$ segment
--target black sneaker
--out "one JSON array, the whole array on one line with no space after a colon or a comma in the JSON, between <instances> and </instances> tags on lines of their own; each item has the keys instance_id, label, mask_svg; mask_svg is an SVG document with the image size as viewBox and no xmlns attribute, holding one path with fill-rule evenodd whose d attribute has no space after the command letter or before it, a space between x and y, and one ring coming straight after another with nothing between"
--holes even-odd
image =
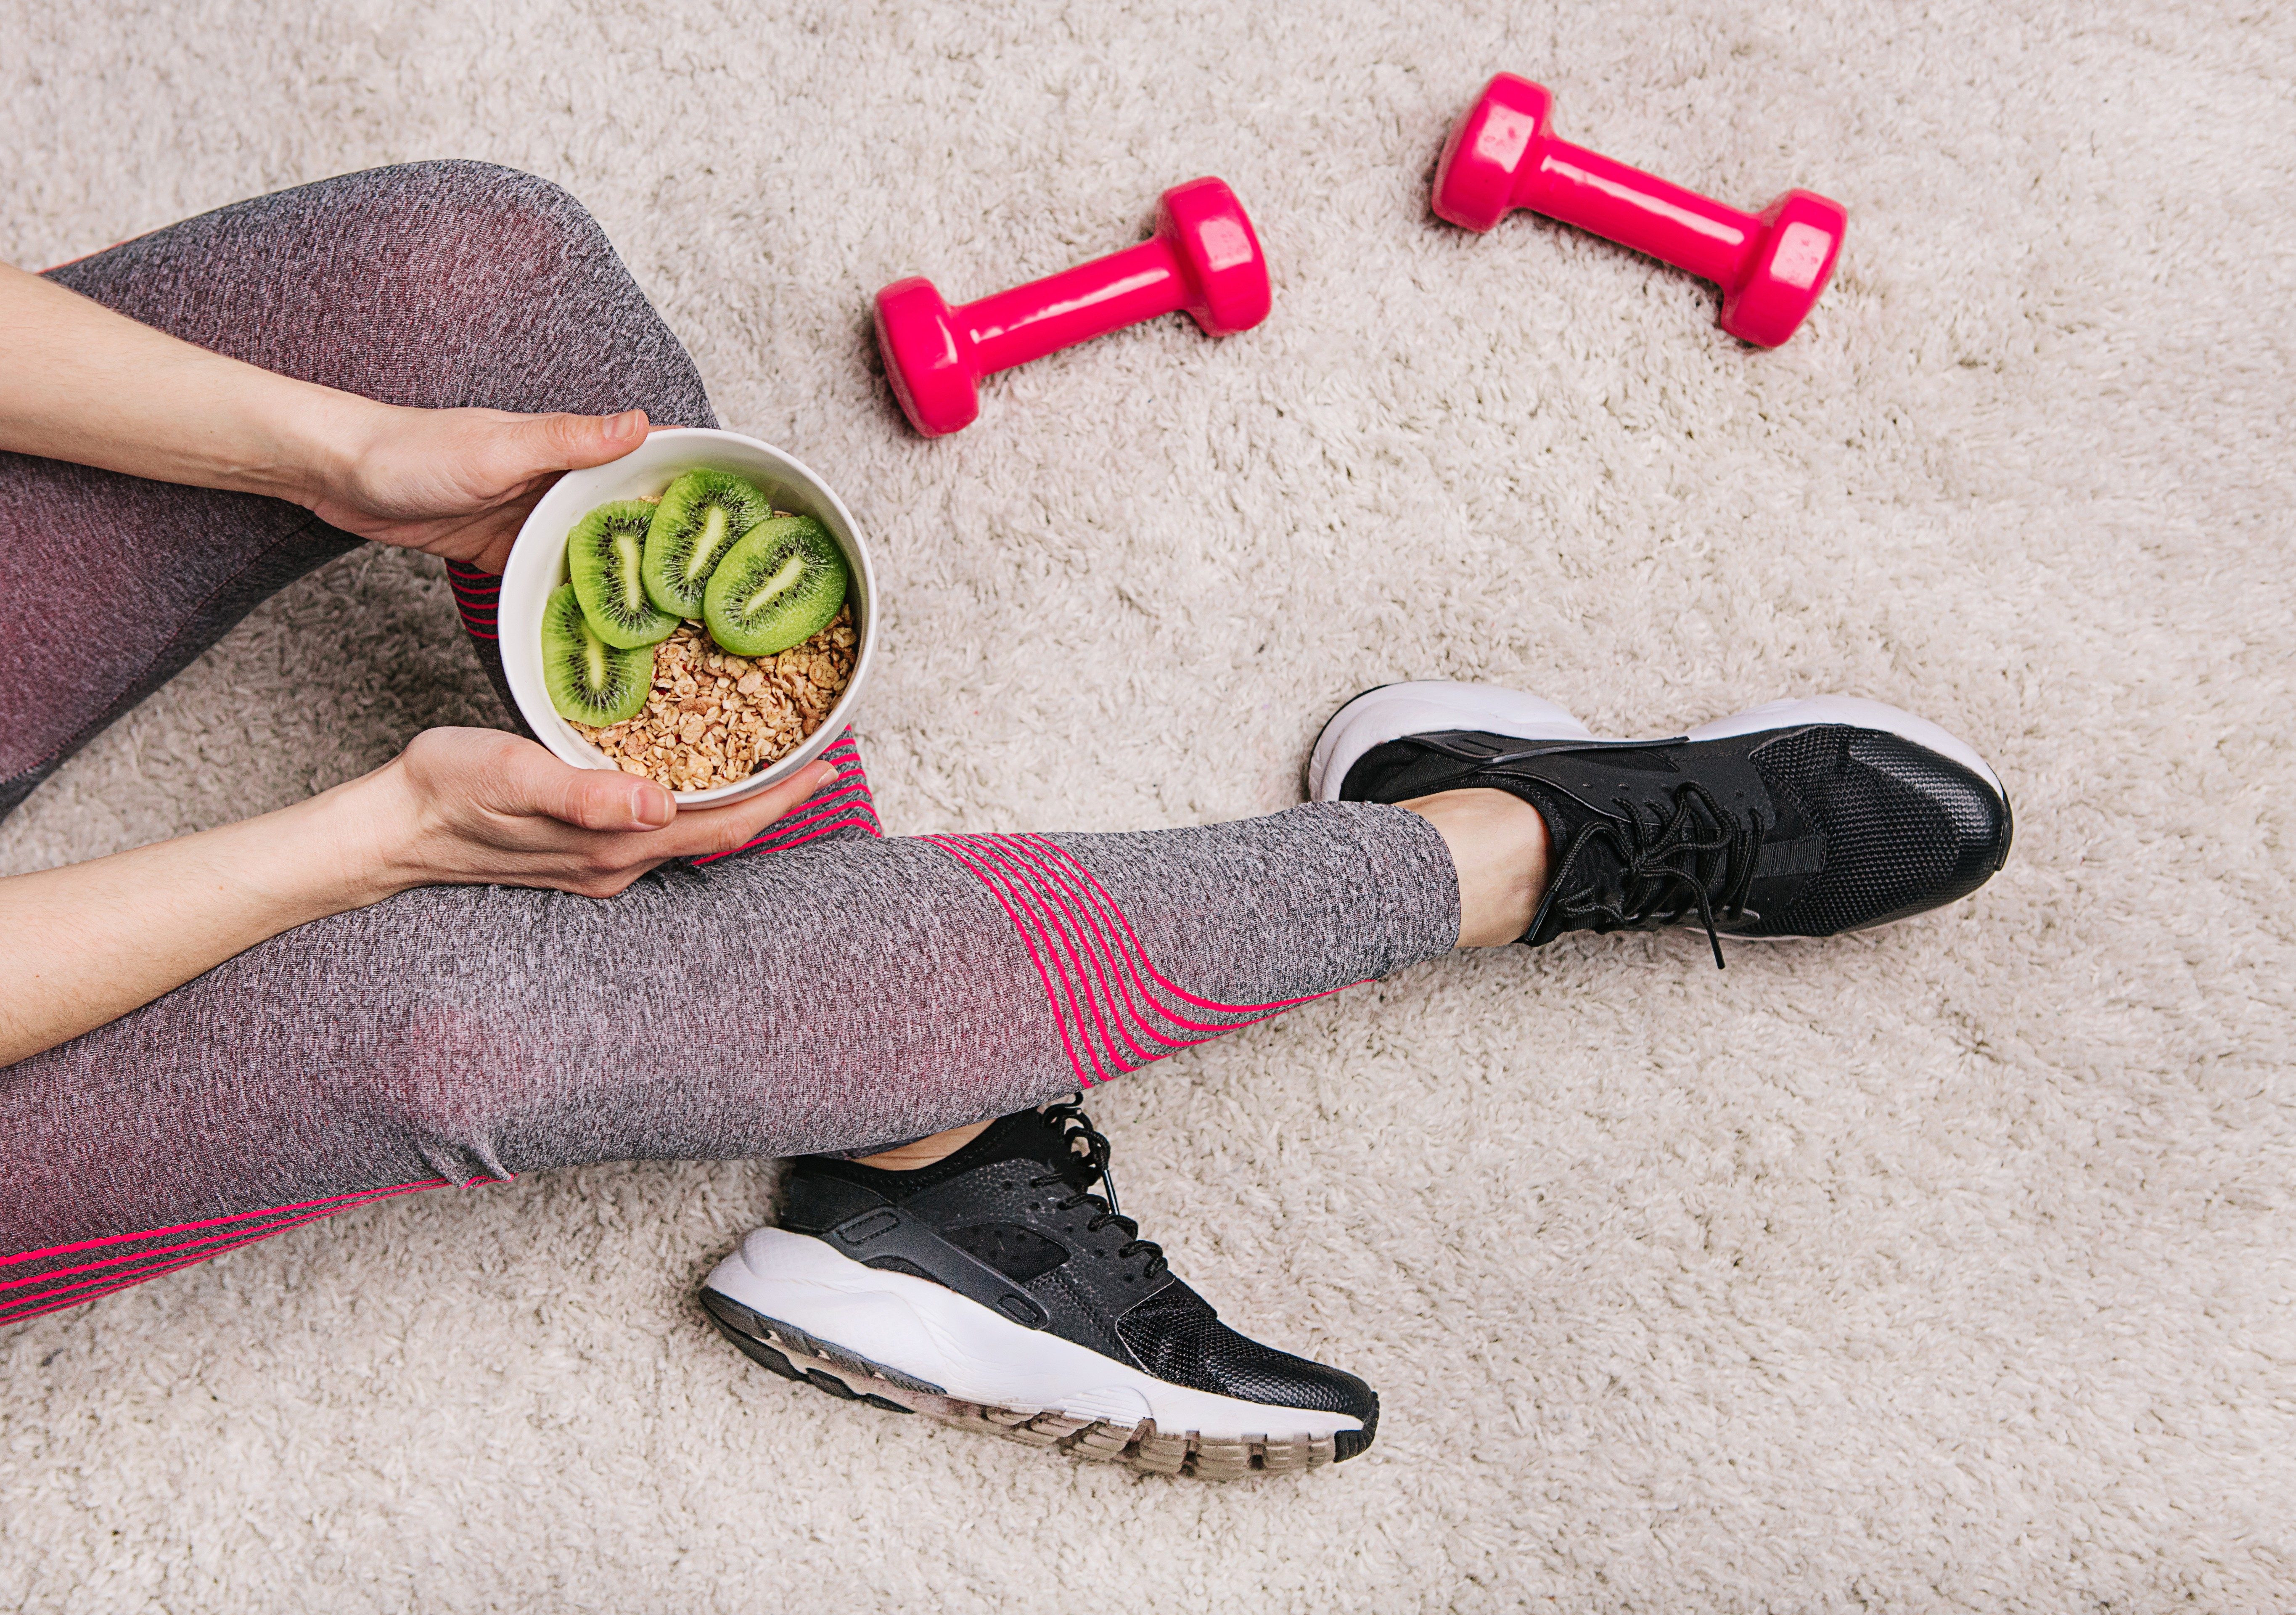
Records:
<instances>
[{"instance_id":1,"label":"black sneaker","mask_svg":"<svg viewBox=\"0 0 2296 1615\"><path fill-rule=\"evenodd\" d=\"M756 1230L708 1278L701 1299L723 1333L762 1366L837 1395L1152 1472L1216 1478L1303 1470L1352 1457L1372 1444L1378 1418L1378 1398L1356 1376L1259 1345L1228 1328L1117 1209L1107 1171L1108 1144L1073 1103L1002 1118L964 1148L932 1167L897 1173L824 1156L795 1161L781 1226Z\"/></svg>"},{"instance_id":2,"label":"black sneaker","mask_svg":"<svg viewBox=\"0 0 2296 1615\"><path fill-rule=\"evenodd\" d=\"M1498 687L1423 681L1384 686L1355 697L1327 722L1310 758L1308 789L1312 800L1403 801L1447 790L1488 786L1527 800L1546 820L1553 847L1551 884L1523 941L1538 946L1568 930L1650 930L1683 923L1703 928L1721 964L1720 935L1753 939L1826 936L1902 918L1969 895L2003 865L2012 840L2012 810L1998 776L1972 749L1930 722L1877 702L1841 695L1776 701L1665 740L1600 740L1558 706Z\"/></svg>"}]
</instances>

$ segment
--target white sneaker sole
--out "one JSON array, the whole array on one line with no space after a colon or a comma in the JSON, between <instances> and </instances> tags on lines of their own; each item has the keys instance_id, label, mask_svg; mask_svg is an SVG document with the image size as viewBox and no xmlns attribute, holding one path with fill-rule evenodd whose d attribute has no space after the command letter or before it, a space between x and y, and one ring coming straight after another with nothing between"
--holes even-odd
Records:
<instances>
[{"instance_id":1,"label":"white sneaker sole","mask_svg":"<svg viewBox=\"0 0 2296 1615\"><path fill-rule=\"evenodd\" d=\"M1387 685L1361 693L1335 712L1317 738L1308 766L1308 788L1310 800L1334 801L1349 771L1369 750L1410 734L1444 730L1472 730L1530 740L1599 740L1577 717L1548 701L1502 687L1440 681L1419 681ZM1974 749L1927 719L1877 701L1849 696L1830 695L1778 701L1692 728L1686 737L1696 742L1825 723L1889 732L1956 762L1982 778L2005 802L2007 795L1997 774Z\"/></svg>"},{"instance_id":2,"label":"white sneaker sole","mask_svg":"<svg viewBox=\"0 0 2296 1615\"><path fill-rule=\"evenodd\" d=\"M1352 1416L1253 1403L1165 1382L1046 1331L1027 1329L931 1281L863 1266L810 1236L769 1227L754 1232L710 1274L704 1289L736 1308L710 1304L713 1317L754 1359L775 1366L753 1348L763 1345L800 1376L842 1395L926 1414L944 1422L1153 1472L1218 1478L1318 1467L1337 1459L1337 1435L1363 1429Z\"/></svg>"}]
</instances>

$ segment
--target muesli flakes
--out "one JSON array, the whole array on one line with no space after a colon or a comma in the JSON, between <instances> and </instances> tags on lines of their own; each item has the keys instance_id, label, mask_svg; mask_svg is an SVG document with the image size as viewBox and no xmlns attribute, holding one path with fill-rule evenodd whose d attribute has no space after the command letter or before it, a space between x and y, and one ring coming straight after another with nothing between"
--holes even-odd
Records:
<instances>
[{"instance_id":1,"label":"muesli flakes","mask_svg":"<svg viewBox=\"0 0 2296 1615\"><path fill-rule=\"evenodd\" d=\"M657 648L652 690L641 713L621 724L601 729L577 723L571 726L625 772L650 778L676 791L698 791L736 783L793 751L821 726L850 679L855 659L855 635L849 604L811 638L775 656L746 659L720 651L700 622L685 622Z\"/></svg>"}]
</instances>

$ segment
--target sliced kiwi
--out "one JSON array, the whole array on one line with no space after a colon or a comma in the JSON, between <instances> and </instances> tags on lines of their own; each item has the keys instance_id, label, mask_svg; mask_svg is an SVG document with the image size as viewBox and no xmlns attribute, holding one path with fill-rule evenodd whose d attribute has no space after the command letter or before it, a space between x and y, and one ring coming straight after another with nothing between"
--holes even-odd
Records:
<instances>
[{"instance_id":1,"label":"sliced kiwi","mask_svg":"<svg viewBox=\"0 0 2296 1615\"><path fill-rule=\"evenodd\" d=\"M705 584L733 543L773 513L769 500L749 481L728 473L698 468L682 474L666 489L654 511L644 547L642 578L646 593L658 609L689 620L701 618Z\"/></svg>"},{"instance_id":2,"label":"sliced kiwi","mask_svg":"<svg viewBox=\"0 0 2296 1615\"><path fill-rule=\"evenodd\" d=\"M568 541L568 564L573 590L595 635L611 647L631 649L659 643L675 631L680 618L653 607L641 577L644 549L657 507L645 500L628 500L608 504L592 511L572 529Z\"/></svg>"},{"instance_id":3,"label":"sliced kiwi","mask_svg":"<svg viewBox=\"0 0 2296 1615\"><path fill-rule=\"evenodd\" d=\"M557 588L545 603L541 636L545 685L556 711L569 720L602 727L623 722L642 710L652 688L655 653L652 645L621 649L609 644L595 633L571 585Z\"/></svg>"},{"instance_id":4,"label":"sliced kiwi","mask_svg":"<svg viewBox=\"0 0 2296 1615\"><path fill-rule=\"evenodd\" d=\"M704 619L712 636L723 649L742 657L774 654L803 642L830 622L846 596L849 572L841 551L823 526L810 516L786 516L766 521L750 529L727 553L705 587Z\"/></svg>"}]
</instances>

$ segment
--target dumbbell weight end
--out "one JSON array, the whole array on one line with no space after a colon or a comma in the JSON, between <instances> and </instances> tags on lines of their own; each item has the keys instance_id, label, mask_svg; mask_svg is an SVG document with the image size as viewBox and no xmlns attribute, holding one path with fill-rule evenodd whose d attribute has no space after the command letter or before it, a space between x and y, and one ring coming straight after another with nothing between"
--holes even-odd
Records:
<instances>
[{"instance_id":1,"label":"dumbbell weight end","mask_svg":"<svg viewBox=\"0 0 2296 1615\"><path fill-rule=\"evenodd\" d=\"M946 435L970 424L979 414L977 370L950 308L930 280L913 275L882 288L875 299L874 326L889 382L903 410L919 433L929 438Z\"/></svg>"},{"instance_id":2,"label":"dumbbell weight end","mask_svg":"<svg viewBox=\"0 0 2296 1615\"><path fill-rule=\"evenodd\" d=\"M1784 343L1799 327L1828 284L1840 254L1846 228L1846 212L1839 203L1815 193L1796 189L1776 199L1757 218L1759 229L1734 280L1726 282L1717 324L1729 334L1759 346L1771 348Z\"/></svg>"}]
</instances>

